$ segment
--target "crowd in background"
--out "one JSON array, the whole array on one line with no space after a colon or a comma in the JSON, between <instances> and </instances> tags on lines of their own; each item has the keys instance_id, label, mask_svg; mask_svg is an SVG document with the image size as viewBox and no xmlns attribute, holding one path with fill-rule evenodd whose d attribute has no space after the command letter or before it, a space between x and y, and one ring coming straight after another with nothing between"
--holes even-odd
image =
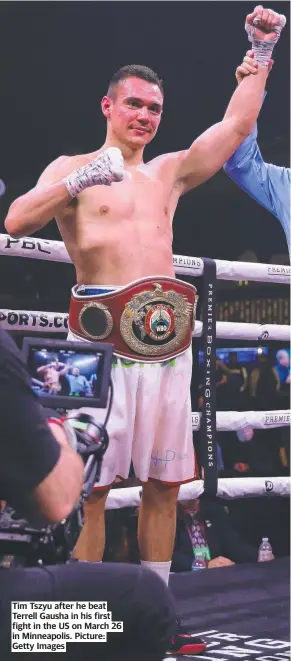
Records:
<instances>
[{"instance_id":1,"label":"crowd in background","mask_svg":"<svg viewBox=\"0 0 291 661\"><path fill-rule=\"evenodd\" d=\"M264 348L259 346L256 361L248 363L240 362L236 351L230 351L228 361L224 363L217 357L216 364L216 411L263 411L286 410L290 408L290 351L284 348L276 350L275 360L271 360ZM254 477L267 476L280 476L289 475L290 461L290 434L289 427L277 427L270 429L254 429L248 427L244 429L232 432L217 432L218 465L221 476L237 476L241 474ZM203 399L199 397L199 407L201 408Z\"/></svg>"},{"instance_id":2,"label":"crowd in background","mask_svg":"<svg viewBox=\"0 0 291 661\"><path fill-rule=\"evenodd\" d=\"M236 411L245 410L271 410L284 407L285 399L289 397L290 373L290 352L286 349L281 349L276 352L276 361L274 365L261 347L259 347L256 362L246 365L239 361L236 351L230 351L227 365L217 358L216 363L216 402L217 410L232 410Z\"/></svg>"}]
</instances>

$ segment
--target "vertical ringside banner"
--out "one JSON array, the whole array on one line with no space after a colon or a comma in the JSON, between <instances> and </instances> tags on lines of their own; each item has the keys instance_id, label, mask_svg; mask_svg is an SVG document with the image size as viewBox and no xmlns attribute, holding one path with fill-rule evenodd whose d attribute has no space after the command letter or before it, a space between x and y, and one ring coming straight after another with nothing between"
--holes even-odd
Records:
<instances>
[{"instance_id":1,"label":"vertical ringside banner","mask_svg":"<svg viewBox=\"0 0 291 661\"><path fill-rule=\"evenodd\" d=\"M203 377L203 403L201 419L200 432L202 455L202 463L204 470L204 492L212 495L216 495L218 486L217 477L216 419L216 264L214 260L207 258L203 258L204 267L203 290L202 312L203 318L203 348L204 354Z\"/></svg>"}]
</instances>

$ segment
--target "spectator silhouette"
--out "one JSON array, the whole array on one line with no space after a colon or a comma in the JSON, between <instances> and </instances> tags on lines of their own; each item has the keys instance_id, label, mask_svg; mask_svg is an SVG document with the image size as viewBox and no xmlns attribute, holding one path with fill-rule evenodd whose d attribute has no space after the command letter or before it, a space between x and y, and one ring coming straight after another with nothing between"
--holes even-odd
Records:
<instances>
[{"instance_id":1,"label":"spectator silhouette","mask_svg":"<svg viewBox=\"0 0 291 661\"><path fill-rule=\"evenodd\" d=\"M276 395L280 389L280 381L275 368L271 366L268 357L262 354L257 357L257 366L252 371L250 375L250 395L253 409L264 410L272 409L275 405L276 401Z\"/></svg>"}]
</instances>

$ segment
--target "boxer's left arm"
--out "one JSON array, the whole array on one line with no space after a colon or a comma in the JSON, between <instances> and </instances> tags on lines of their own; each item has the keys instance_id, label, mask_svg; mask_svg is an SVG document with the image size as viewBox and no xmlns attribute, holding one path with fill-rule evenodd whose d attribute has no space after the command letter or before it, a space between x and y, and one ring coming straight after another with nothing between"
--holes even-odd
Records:
<instances>
[{"instance_id":1,"label":"boxer's left arm","mask_svg":"<svg viewBox=\"0 0 291 661\"><path fill-rule=\"evenodd\" d=\"M181 194L185 193L199 185L214 175L224 164L236 150L243 141L251 132L259 114L263 99L266 81L269 73L268 67L258 63L258 74L245 77L232 96L222 121L213 126L196 139L189 149L179 153L180 162L177 171L177 181L180 185ZM259 38L267 42L276 37L274 26L279 25L280 17L270 10L265 10L266 16L261 20L260 29L256 28L259 34ZM250 25L256 16L256 12L246 17Z\"/></svg>"},{"instance_id":2,"label":"boxer's left arm","mask_svg":"<svg viewBox=\"0 0 291 661\"><path fill-rule=\"evenodd\" d=\"M223 167L224 163L229 159L252 130L260 111L268 73L267 68L259 67L258 74L244 79L234 93L222 121L212 126L195 140L191 147L180 155L180 164L177 174L177 178L181 185L182 195L210 178Z\"/></svg>"}]
</instances>

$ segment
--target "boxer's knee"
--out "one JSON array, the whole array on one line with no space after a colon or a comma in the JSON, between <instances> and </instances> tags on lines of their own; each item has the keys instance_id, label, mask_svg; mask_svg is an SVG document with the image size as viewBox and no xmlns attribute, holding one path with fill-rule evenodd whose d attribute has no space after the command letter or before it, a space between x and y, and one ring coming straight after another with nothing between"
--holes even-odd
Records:
<instances>
[{"instance_id":1,"label":"boxer's knee","mask_svg":"<svg viewBox=\"0 0 291 661\"><path fill-rule=\"evenodd\" d=\"M104 513L105 505L107 497L112 485L107 486L99 489L91 493L87 500L84 504L84 510L86 517L96 516L96 515Z\"/></svg>"},{"instance_id":2,"label":"boxer's knee","mask_svg":"<svg viewBox=\"0 0 291 661\"><path fill-rule=\"evenodd\" d=\"M151 509L167 511L171 512L171 511L176 509L176 505L180 486L177 486L164 484L158 480L150 479L148 482L143 484L142 499L143 506Z\"/></svg>"}]
</instances>

